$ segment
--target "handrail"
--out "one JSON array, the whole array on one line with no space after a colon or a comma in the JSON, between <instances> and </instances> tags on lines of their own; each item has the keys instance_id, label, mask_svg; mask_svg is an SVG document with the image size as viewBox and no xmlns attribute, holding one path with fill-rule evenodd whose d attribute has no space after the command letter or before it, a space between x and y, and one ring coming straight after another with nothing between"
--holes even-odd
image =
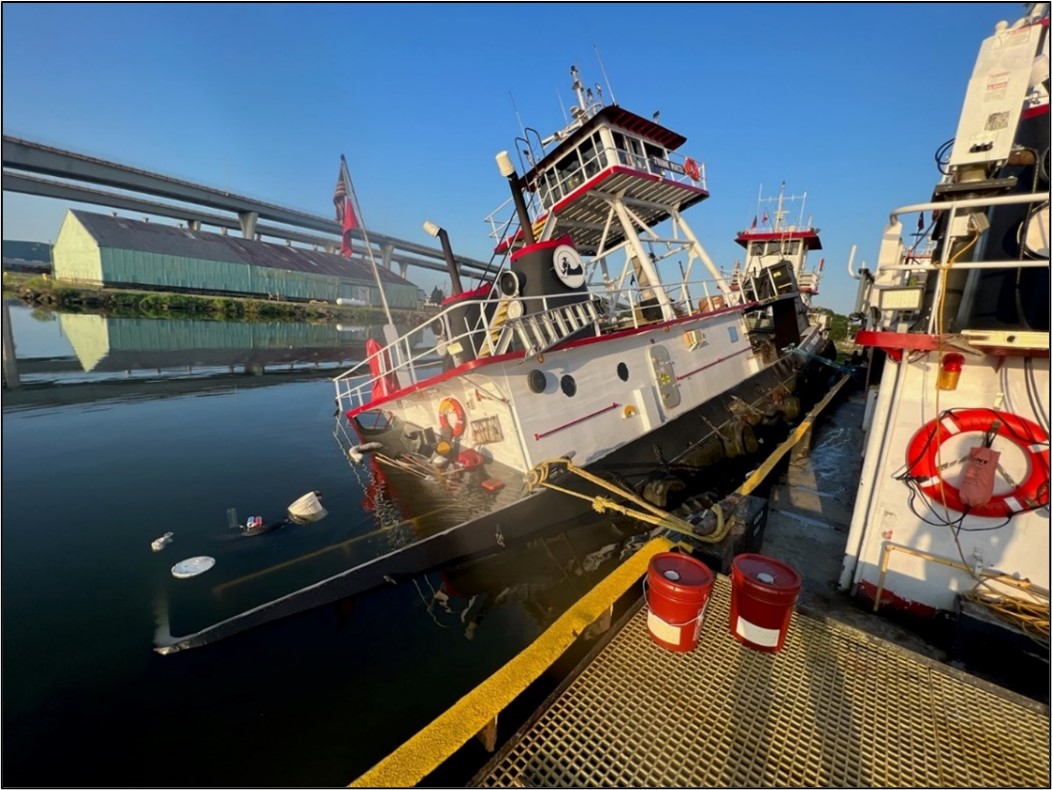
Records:
<instances>
[{"instance_id":1,"label":"handrail","mask_svg":"<svg viewBox=\"0 0 1052 790\"><path fill-rule=\"evenodd\" d=\"M334 378L337 401L344 412L359 407L371 400L372 387L375 382L394 372L403 383L407 376L409 386L419 381L416 367L438 362L434 357L438 343L424 342L424 333L437 321L441 321L455 308L449 307L423 324L410 330L384 348ZM638 328L641 324L639 312L640 303L638 286L621 289L593 289L586 292L590 298L600 297L606 301L607 311L594 326L595 335L601 335L604 329L631 327ZM446 342L447 346L458 343L470 349L478 357L494 331L512 331L509 325L493 326L485 309L486 305L498 305L502 297L495 295L482 301L481 320L473 327L452 327ZM704 293L709 293L710 279L691 282L661 283L646 286L650 291L663 290L674 307L687 315L712 311L701 310L696 306L712 300L694 300L690 289L699 288ZM537 306L529 314L547 311L554 295L515 298L528 306ZM391 359L391 368L374 377L369 364L373 358L386 359ZM724 298L723 307L735 306L730 299ZM739 303L744 301L744 295L738 294Z\"/></svg>"},{"instance_id":2,"label":"handrail","mask_svg":"<svg viewBox=\"0 0 1052 790\"><path fill-rule=\"evenodd\" d=\"M657 157L634 153L623 149L600 148L576 167L562 172L550 167L535 175L527 185L528 191L538 199L535 210L529 216L534 224L556 203L605 170L615 166L626 166L643 174L654 175L667 180L707 189L706 168L704 163L680 152L666 152L666 157ZM485 220L491 227L491 237L499 243L507 235L513 236L517 231L517 220L510 197L486 216ZM686 160L691 160L697 166L699 175L697 180L691 178L686 171ZM497 218L506 212L511 215L509 220L504 221ZM504 233L499 232L498 226L504 226Z\"/></svg>"}]
</instances>

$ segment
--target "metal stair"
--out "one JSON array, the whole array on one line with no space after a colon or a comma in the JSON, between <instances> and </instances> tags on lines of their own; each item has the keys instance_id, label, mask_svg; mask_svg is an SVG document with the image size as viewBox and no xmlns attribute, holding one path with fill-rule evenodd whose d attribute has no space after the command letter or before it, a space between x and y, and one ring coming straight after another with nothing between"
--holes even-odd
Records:
<instances>
[{"instance_id":1,"label":"metal stair","mask_svg":"<svg viewBox=\"0 0 1052 790\"><path fill-rule=\"evenodd\" d=\"M543 312L526 315L519 318L507 320L498 347L497 353L502 353L510 344L512 333L517 336L527 356L533 356L544 352L582 329L595 325L603 312L601 300L594 298L588 301L577 302L551 308Z\"/></svg>"},{"instance_id":2,"label":"metal stair","mask_svg":"<svg viewBox=\"0 0 1052 790\"><path fill-rule=\"evenodd\" d=\"M479 351L478 356L482 358L505 353L510 342L512 334L504 331L504 327L508 320L508 311L512 298L502 298L499 303L490 322L486 338Z\"/></svg>"}]
</instances>

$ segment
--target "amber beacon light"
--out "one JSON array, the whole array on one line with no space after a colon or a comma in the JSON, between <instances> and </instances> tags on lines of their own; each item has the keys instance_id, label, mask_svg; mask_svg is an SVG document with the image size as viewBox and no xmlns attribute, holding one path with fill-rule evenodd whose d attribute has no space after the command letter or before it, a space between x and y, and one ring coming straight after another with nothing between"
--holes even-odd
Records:
<instances>
[{"instance_id":1,"label":"amber beacon light","mask_svg":"<svg viewBox=\"0 0 1052 790\"><path fill-rule=\"evenodd\" d=\"M938 389L951 391L957 389L958 384L964 362L964 355L957 353L951 353L946 355L942 358L941 365L939 370L937 383Z\"/></svg>"}]
</instances>

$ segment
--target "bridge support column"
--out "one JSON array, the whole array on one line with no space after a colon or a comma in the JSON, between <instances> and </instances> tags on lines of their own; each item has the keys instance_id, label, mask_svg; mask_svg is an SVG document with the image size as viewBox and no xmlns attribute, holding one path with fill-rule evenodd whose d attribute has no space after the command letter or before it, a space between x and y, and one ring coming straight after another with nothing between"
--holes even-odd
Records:
<instances>
[{"instance_id":1,"label":"bridge support column","mask_svg":"<svg viewBox=\"0 0 1052 790\"><path fill-rule=\"evenodd\" d=\"M258 218L258 212L248 211L246 212L239 212L238 216L240 222L243 238L254 239L256 235L256 225Z\"/></svg>"},{"instance_id":2,"label":"bridge support column","mask_svg":"<svg viewBox=\"0 0 1052 790\"><path fill-rule=\"evenodd\" d=\"M400 262L399 267L399 274L403 279L408 279L407 275L409 264L404 262Z\"/></svg>"},{"instance_id":3,"label":"bridge support column","mask_svg":"<svg viewBox=\"0 0 1052 790\"><path fill-rule=\"evenodd\" d=\"M201 220L188 220L188 229L193 232L201 232Z\"/></svg>"},{"instance_id":4,"label":"bridge support column","mask_svg":"<svg viewBox=\"0 0 1052 790\"><path fill-rule=\"evenodd\" d=\"M10 323L10 315L9 306L5 298L3 302L2 323L2 364L4 385L10 389L18 388L20 384L20 376L18 370L12 331Z\"/></svg>"},{"instance_id":5,"label":"bridge support column","mask_svg":"<svg viewBox=\"0 0 1052 790\"><path fill-rule=\"evenodd\" d=\"M395 246L389 243L382 246L382 266L390 271L392 267L392 257Z\"/></svg>"}]
</instances>

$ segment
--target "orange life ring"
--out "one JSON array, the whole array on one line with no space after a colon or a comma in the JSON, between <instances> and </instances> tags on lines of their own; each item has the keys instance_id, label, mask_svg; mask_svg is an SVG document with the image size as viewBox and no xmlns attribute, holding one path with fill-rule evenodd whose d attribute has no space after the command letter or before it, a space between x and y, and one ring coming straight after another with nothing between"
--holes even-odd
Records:
<instances>
[{"instance_id":1,"label":"orange life ring","mask_svg":"<svg viewBox=\"0 0 1052 790\"><path fill-rule=\"evenodd\" d=\"M921 491L934 503L944 503L949 509L970 515L995 518L1005 518L1019 512L1047 506L1049 493L1049 437L1039 425L1017 415L986 408L945 411L941 417L922 426L913 436L907 450L908 475L918 483ZM948 439L960 433L974 432L987 434L992 431L1012 442L1022 450L1028 461L1027 475L1015 488L1005 493L993 495L986 505L971 507L962 502L959 489L941 478L938 460L938 449Z\"/></svg>"},{"instance_id":2,"label":"orange life ring","mask_svg":"<svg viewBox=\"0 0 1052 790\"><path fill-rule=\"evenodd\" d=\"M692 158L687 157L684 162L684 172L694 181L698 181L700 178L700 170L698 164Z\"/></svg>"},{"instance_id":3,"label":"orange life ring","mask_svg":"<svg viewBox=\"0 0 1052 790\"><path fill-rule=\"evenodd\" d=\"M443 430L449 430L454 438L462 436L465 430L466 424L465 412L461 403L454 398L448 397L441 401L439 408L439 419L440 425ZM455 422L451 425L449 417L451 413L455 416Z\"/></svg>"}]
</instances>

